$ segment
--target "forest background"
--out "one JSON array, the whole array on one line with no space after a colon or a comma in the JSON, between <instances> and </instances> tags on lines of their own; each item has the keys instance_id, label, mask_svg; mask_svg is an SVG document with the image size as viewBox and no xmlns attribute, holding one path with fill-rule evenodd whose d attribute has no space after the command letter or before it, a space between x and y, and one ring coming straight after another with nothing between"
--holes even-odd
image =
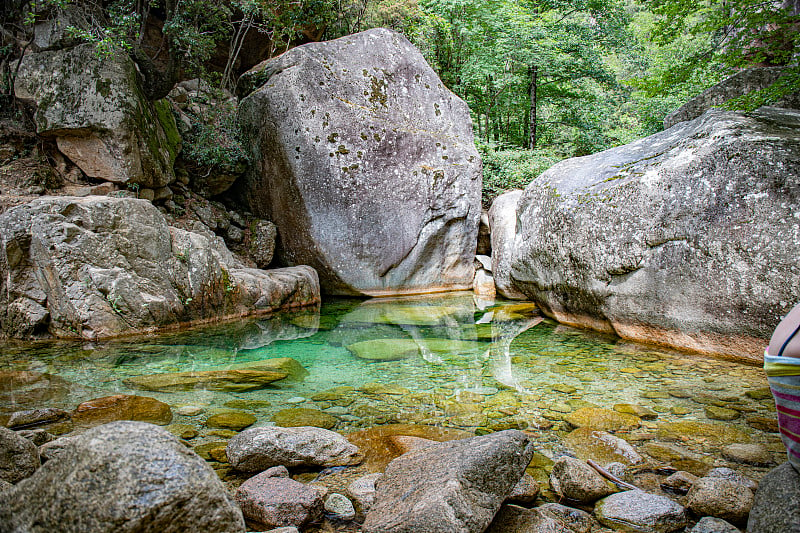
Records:
<instances>
[{"instance_id":1,"label":"forest background","mask_svg":"<svg viewBox=\"0 0 800 533\"><path fill-rule=\"evenodd\" d=\"M76 39L94 42L100 54L129 53L141 71L145 93L152 99L164 97L180 79L202 78L220 90L235 91L239 76L252 65L246 59L254 42L258 42L262 60L304 43L331 39L375 27L387 27L405 34L422 52L447 86L470 105L477 145L484 159L484 205L504 190L523 187L560 159L591 154L662 130L664 117L694 96L738 70L751 66L785 66L784 74L772 87L728 104L733 108L752 109L800 89L800 0L378 0L35 0L7 0L0 9L3 41L0 52L3 105L12 104L14 63L28 45L25 37L36 20L68 8L82 16L70 30ZM194 127L194 138L184 140L186 155L207 163L242 158L232 111L223 107Z\"/></svg>"}]
</instances>

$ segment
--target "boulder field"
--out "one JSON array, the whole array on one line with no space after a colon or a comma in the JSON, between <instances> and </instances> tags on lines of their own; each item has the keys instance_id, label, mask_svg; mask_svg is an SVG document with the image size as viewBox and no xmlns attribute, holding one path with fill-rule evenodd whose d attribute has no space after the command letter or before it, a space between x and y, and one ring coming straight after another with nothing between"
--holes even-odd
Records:
<instances>
[{"instance_id":1,"label":"boulder field","mask_svg":"<svg viewBox=\"0 0 800 533\"><path fill-rule=\"evenodd\" d=\"M241 101L239 115L253 163L242 188L254 214L275 221L280 237L279 253L286 264L308 264L318 271L323 291L333 294L389 295L471 288L480 215L481 161L474 145L468 105L449 91L417 50L402 35L386 29L375 29L327 42L302 45L264 63L245 76L245 82L261 87Z\"/></svg>"},{"instance_id":2,"label":"boulder field","mask_svg":"<svg viewBox=\"0 0 800 533\"><path fill-rule=\"evenodd\" d=\"M148 201L129 198L91 197L43 197L0 214L0 331L4 336L22 338L53 336L57 337L100 338L135 333L182 323L245 315L319 303L319 288L316 274L310 267L302 266L266 271L244 267L215 235L191 232L168 226L165 217Z\"/></svg>"},{"instance_id":3,"label":"boulder field","mask_svg":"<svg viewBox=\"0 0 800 533\"><path fill-rule=\"evenodd\" d=\"M500 292L512 297L514 290L538 303L545 314L561 322L615 333L621 337L758 363L766 342L779 319L800 299L798 286L800 245L797 207L800 202L800 112L787 109L764 108L749 114L711 110L699 117L628 145L556 164L529 185L517 201L503 199L505 215L495 211L493 220L505 220L491 230L505 236L504 224L517 223L512 245L505 243L494 248L502 257L493 258L495 279L504 281Z\"/></svg>"}]
</instances>

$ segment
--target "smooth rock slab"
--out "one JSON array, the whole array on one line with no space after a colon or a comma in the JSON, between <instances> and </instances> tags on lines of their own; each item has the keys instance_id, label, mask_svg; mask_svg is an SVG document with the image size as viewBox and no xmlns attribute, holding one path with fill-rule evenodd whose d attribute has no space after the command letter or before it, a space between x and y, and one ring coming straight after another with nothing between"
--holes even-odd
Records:
<instances>
[{"instance_id":1,"label":"smooth rock slab","mask_svg":"<svg viewBox=\"0 0 800 533\"><path fill-rule=\"evenodd\" d=\"M305 426L316 427L327 429L332 429L339 420L334 416L316 409L304 408L289 408L278 411L273 417L275 424L282 427L301 427Z\"/></svg>"},{"instance_id":2,"label":"smooth rock slab","mask_svg":"<svg viewBox=\"0 0 800 533\"><path fill-rule=\"evenodd\" d=\"M513 190L500 195L494 200L488 213L489 223L491 231L492 265L492 272L497 292L505 298L514 299L526 299L525 295L513 287L510 277L510 271L511 261L517 227L517 205L524 191L518 190Z\"/></svg>"},{"instance_id":3,"label":"smooth rock slab","mask_svg":"<svg viewBox=\"0 0 800 533\"><path fill-rule=\"evenodd\" d=\"M425 531L429 533L440 533L456 531L480 533L484 531L507 496L522 476L535 450L527 435L515 430L508 430L479 437L441 443L403 455L391 462L378 482L375 502L367 515L363 527L364 533L400 533Z\"/></svg>"},{"instance_id":4,"label":"smooth rock slab","mask_svg":"<svg viewBox=\"0 0 800 533\"><path fill-rule=\"evenodd\" d=\"M791 528L796 528L800 521L800 474L788 461L772 470L762 479L756 492L747 525L747 532L752 533L761 533L794 532Z\"/></svg>"},{"instance_id":5,"label":"smooth rock slab","mask_svg":"<svg viewBox=\"0 0 800 533\"><path fill-rule=\"evenodd\" d=\"M8 429L0 427L0 480L14 484L32 475L41 464L37 447L29 440Z\"/></svg>"},{"instance_id":6,"label":"smooth rock slab","mask_svg":"<svg viewBox=\"0 0 800 533\"><path fill-rule=\"evenodd\" d=\"M323 513L323 502L317 490L286 477L275 477L268 471L253 477L244 482L236 492L234 498L241 508L246 520L269 528L293 526L298 528L321 517Z\"/></svg>"},{"instance_id":7,"label":"smooth rock slab","mask_svg":"<svg viewBox=\"0 0 800 533\"><path fill-rule=\"evenodd\" d=\"M282 465L287 467L302 466L343 466L357 464L361 461L358 448L349 442L339 434L325 429L312 427L259 427L248 429L233 437L228 444L227 453L230 463L236 468L243 471L261 471L274 466Z\"/></svg>"},{"instance_id":8,"label":"smooth rock slab","mask_svg":"<svg viewBox=\"0 0 800 533\"><path fill-rule=\"evenodd\" d=\"M481 179L480 157L475 148L468 106L444 86L420 53L401 35L386 29L375 29L334 40L299 46L263 64L248 76L258 79L260 88L241 101L239 115L253 163L243 187L254 214L276 222L281 244L279 253L286 264L309 264L317 270L324 290L329 293L382 295L471 288L479 219Z\"/></svg>"},{"instance_id":9,"label":"smooth rock slab","mask_svg":"<svg viewBox=\"0 0 800 533\"><path fill-rule=\"evenodd\" d=\"M0 500L0 522L9 528L3 531L41 533L56 531L82 533L136 533L146 531L173 533L196 531L219 533L245 532L241 513L210 466L166 431L153 425L140 422L113 422L90 430L75 438L55 457L47 462L32 476L21 482Z\"/></svg>"},{"instance_id":10,"label":"smooth rock slab","mask_svg":"<svg viewBox=\"0 0 800 533\"><path fill-rule=\"evenodd\" d=\"M594 511L594 515L601 524L615 530L633 533L666 533L680 529L686 526L688 522L685 510L682 506L665 497L636 490L614 494L597 502Z\"/></svg>"},{"instance_id":11,"label":"smooth rock slab","mask_svg":"<svg viewBox=\"0 0 800 533\"><path fill-rule=\"evenodd\" d=\"M52 408L43 408L24 411L18 411L11 414L5 426L11 429L23 428L27 427L55 422L70 418L70 414L62 409Z\"/></svg>"}]
</instances>

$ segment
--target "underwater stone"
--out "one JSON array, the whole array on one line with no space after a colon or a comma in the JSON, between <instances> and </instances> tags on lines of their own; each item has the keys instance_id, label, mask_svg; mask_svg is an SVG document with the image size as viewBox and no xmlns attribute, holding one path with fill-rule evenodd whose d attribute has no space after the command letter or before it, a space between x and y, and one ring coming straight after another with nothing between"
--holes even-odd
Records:
<instances>
[{"instance_id":1,"label":"underwater stone","mask_svg":"<svg viewBox=\"0 0 800 533\"><path fill-rule=\"evenodd\" d=\"M72 415L73 422L79 426L91 427L114 421L127 420L146 422L158 425L165 425L170 423L172 419L172 413L169 405L153 398L120 394L95 399L84 402L77 406Z\"/></svg>"},{"instance_id":2,"label":"underwater stone","mask_svg":"<svg viewBox=\"0 0 800 533\"><path fill-rule=\"evenodd\" d=\"M586 460L593 460L603 465L613 462L619 462L627 465L638 464L643 461L642 456L626 441L607 432L596 430L590 427L582 427L574 430L564 437L564 444L570 448L579 459Z\"/></svg>"},{"instance_id":3,"label":"underwater stone","mask_svg":"<svg viewBox=\"0 0 800 533\"><path fill-rule=\"evenodd\" d=\"M641 426L641 421L638 417L628 414L619 413L615 411L606 409L590 407L582 407L568 415L565 419L571 425L577 427L587 427L603 431L630 430Z\"/></svg>"},{"instance_id":4,"label":"underwater stone","mask_svg":"<svg viewBox=\"0 0 800 533\"><path fill-rule=\"evenodd\" d=\"M336 425L338 421L336 417L317 409L301 408L287 408L279 411L273 415L273 419L276 425L282 427L300 427L304 426L315 427L330 429Z\"/></svg>"},{"instance_id":5,"label":"underwater stone","mask_svg":"<svg viewBox=\"0 0 800 533\"><path fill-rule=\"evenodd\" d=\"M248 413L242 412L227 412L223 413L219 413L211 416L206 420L206 426L209 427L236 430L236 431L241 430L253 424L257 421L256 417Z\"/></svg>"},{"instance_id":6,"label":"underwater stone","mask_svg":"<svg viewBox=\"0 0 800 533\"><path fill-rule=\"evenodd\" d=\"M243 370L196 371L173 373L152 374L128 378L123 381L128 386L145 390L161 392L186 391L198 389L224 391L247 391L265 387L271 383L285 378L288 374L281 372L241 369Z\"/></svg>"}]
</instances>

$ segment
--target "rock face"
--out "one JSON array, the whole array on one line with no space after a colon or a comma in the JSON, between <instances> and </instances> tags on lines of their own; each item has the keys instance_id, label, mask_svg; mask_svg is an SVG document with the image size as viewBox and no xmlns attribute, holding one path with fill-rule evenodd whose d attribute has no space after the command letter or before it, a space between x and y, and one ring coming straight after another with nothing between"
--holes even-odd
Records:
<instances>
[{"instance_id":1,"label":"rock face","mask_svg":"<svg viewBox=\"0 0 800 533\"><path fill-rule=\"evenodd\" d=\"M365 533L391 532L396 533L425 531L431 533L440 533L456 531L481 533L485 530L506 497L520 479L534 452L533 446L527 436L517 430L508 430L489 435L442 443L400 456L389 464L383 477L378 480L376 499L366 517L363 527Z\"/></svg>"},{"instance_id":2,"label":"rock face","mask_svg":"<svg viewBox=\"0 0 800 533\"><path fill-rule=\"evenodd\" d=\"M800 523L800 475L788 461L771 471L762 479L756 492L752 507L748 518L747 529L748 533L774 533L780 531L790 531Z\"/></svg>"},{"instance_id":3,"label":"rock face","mask_svg":"<svg viewBox=\"0 0 800 533\"><path fill-rule=\"evenodd\" d=\"M4 494L0 502L0 523L9 527L3 531L22 532L73 531L78 532L201 531L226 533L245 531L241 513L210 466L163 429L142 422L114 422L90 430L75 439L56 457L45 463L35 474Z\"/></svg>"},{"instance_id":4,"label":"rock face","mask_svg":"<svg viewBox=\"0 0 800 533\"><path fill-rule=\"evenodd\" d=\"M776 81L785 70L781 67L757 67L740 71L705 91L670 114L664 120L664 128L667 129L680 122L687 121L697 118L713 107L722 105L730 100L767 87ZM777 107L800 109L800 93L795 93L784 97L773 105Z\"/></svg>"},{"instance_id":5,"label":"rock face","mask_svg":"<svg viewBox=\"0 0 800 533\"><path fill-rule=\"evenodd\" d=\"M254 214L276 222L281 243L280 254L287 264L311 264L319 273L323 289L328 293L382 295L470 288L480 213L481 163L474 145L469 111L466 104L446 89L418 51L402 36L387 29L376 29L327 42L302 45L264 64L249 76L259 80L260 88L241 102L239 114L254 164L244 189Z\"/></svg>"},{"instance_id":6,"label":"rock face","mask_svg":"<svg viewBox=\"0 0 800 533\"><path fill-rule=\"evenodd\" d=\"M66 49L40 52L23 56L14 86L16 98L36 103L35 120L38 134L56 138L59 150L71 160L88 176L112 182L150 188L163 187L174 180L173 165L180 146L180 138L168 103L164 100L153 103L145 99L138 85L136 66L127 54L121 53L112 58L99 58L92 44L85 44Z\"/></svg>"},{"instance_id":7,"label":"rock face","mask_svg":"<svg viewBox=\"0 0 800 533\"><path fill-rule=\"evenodd\" d=\"M219 239L169 227L160 212L150 202L128 198L96 197L45 197L5 211L0 218L0 332L6 336L23 338L41 336L99 338L150 330L176 323L236 316L319 303L319 289L315 273L308 267L264 271L242 267Z\"/></svg>"},{"instance_id":8,"label":"rock face","mask_svg":"<svg viewBox=\"0 0 800 533\"><path fill-rule=\"evenodd\" d=\"M289 467L300 466L341 466L359 463L358 449L339 434L325 429L312 427L258 427L246 430L231 439L227 448L227 455L231 464L236 468L243 471L262 471L273 466L281 465Z\"/></svg>"},{"instance_id":9,"label":"rock face","mask_svg":"<svg viewBox=\"0 0 800 533\"><path fill-rule=\"evenodd\" d=\"M513 285L540 305L544 313L562 322L615 333L622 337L759 362L764 346L779 318L800 298L798 285L792 282L800 273L796 258L800 252L800 240L795 217L800 166L800 112L765 107L751 114L715 111L634 143L556 164L528 186L518 204L519 223L511 263Z\"/></svg>"}]
</instances>

